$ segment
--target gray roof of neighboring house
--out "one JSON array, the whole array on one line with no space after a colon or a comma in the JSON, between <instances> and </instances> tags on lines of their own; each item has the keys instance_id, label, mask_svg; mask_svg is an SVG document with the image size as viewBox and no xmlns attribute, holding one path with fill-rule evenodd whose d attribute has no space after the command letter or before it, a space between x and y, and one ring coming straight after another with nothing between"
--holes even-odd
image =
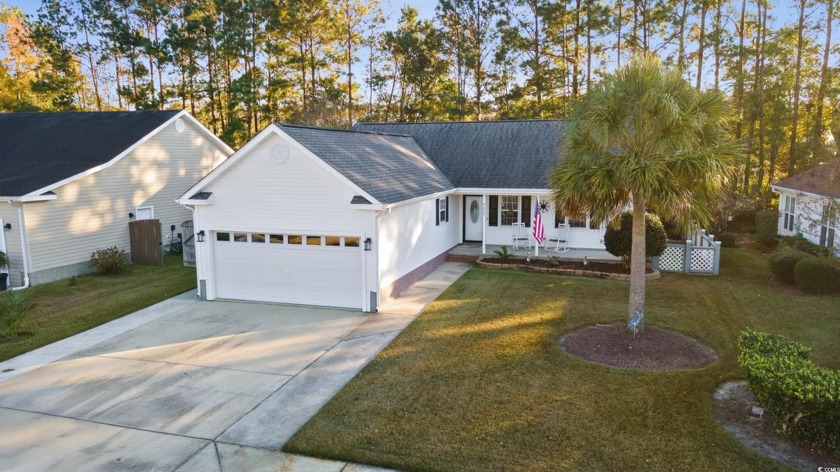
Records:
<instances>
[{"instance_id":1,"label":"gray roof of neighboring house","mask_svg":"<svg viewBox=\"0 0 840 472\"><path fill-rule=\"evenodd\" d=\"M410 137L377 133L282 124L276 124L280 129L381 203L385 204L394 203L443 191L454 189L453 184L432 162L421 147Z\"/></svg>"},{"instance_id":2,"label":"gray roof of neighboring house","mask_svg":"<svg viewBox=\"0 0 840 472\"><path fill-rule=\"evenodd\" d=\"M108 162L154 130L176 115L180 111L142 111L138 112L54 112L0 113L0 189L0 196L22 196L66 179Z\"/></svg>"},{"instance_id":3,"label":"gray roof of neighboring house","mask_svg":"<svg viewBox=\"0 0 840 472\"><path fill-rule=\"evenodd\" d=\"M409 123L358 123L352 129L363 131L372 131L412 136L431 159L458 188L520 188L525 189L548 188L548 174L560 157L560 148L566 125L565 121L551 120L524 120L516 121Z\"/></svg>"},{"instance_id":4,"label":"gray roof of neighboring house","mask_svg":"<svg viewBox=\"0 0 840 472\"><path fill-rule=\"evenodd\" d=\"M783 188L802 191L834 198L840 198L840 158L836 158L832 160L778 182L773 185Z\"/></svg>"}]
</instances>

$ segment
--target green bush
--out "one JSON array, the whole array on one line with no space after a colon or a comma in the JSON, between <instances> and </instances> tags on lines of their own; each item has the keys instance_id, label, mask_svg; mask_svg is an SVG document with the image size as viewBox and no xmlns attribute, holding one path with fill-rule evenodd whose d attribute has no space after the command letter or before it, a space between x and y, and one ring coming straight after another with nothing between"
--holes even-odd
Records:
<instances>
[{"instance_id":1,"label":"green bush","mask_svg":"<svg viewBox=\"0 0 840 472\"><path fill-rule=\"evenodd\" d=\"M5 252L1 251L0 252L0 269L4 268L8 266L8 257Z\"/></svg>"},{"instance_id":2,"label":"green bush","mask_svg":"<svg viewBox=\"0 0 840 472\"><path fill-rule=\"evenodd\" d=\"M795 284L795 267L799 261L805 258L814 257L809 254L801 251L786 248L775 251L769 259L771 273L786 283Z\"/></svg>"},{"instance_id":3,"label":"green bush","mask_svg":"<svg viewBox=\"0 0 840 472\"><path fill-rule=\"evenodd\" d=\"M810 359L810 349L781 336L749 330L739 336L739 350L738 362L745 372L750 389L771 417L778 432L793 439L801 444L840 453L840 372L815 365Z\"/></svg>"},{"instance_id":4,"label":"green bush","mask_svg":"<svg viewBox=\"0 0 840 472\"><path fill-rule=\"evenodd\" d=\"M802 291L815 294L825 294L840 291L840 264L832 259L813 257L807 257L799 261L795 266L794 271L794 275L796 286Z\"/></svg>"},{"instance_id":5,"label":"green bush","mask_svg":"<svg viewBox=\"0 0 840 472\"><path fill-rule=\"evenodd\" d=\"M619 227L615 228L611 226L607 228L604 238L604 243L607 251L615 256L621 257L625 264L629 263L631 257L632 245L632 215L630 212L622 214ZM645 238L646 246L646 257L650 258L660 255L664 252L667 241L667 233L659 217L650 213L646 213L645 218L645 222L646 234Z\"/></svg>"},{"instance_id":6,"label":"green bush","mask_svg":"<svg viewBox=\"0 0 840 472\"><path fill-rule=\"evenodd\" d=\"M755 214L755 226L758 239L765 244L769 244L773 242L777 236L778 222L779 217L778 212L772 211L760 211Z\"/></svg>"},{"instance_id":7,"label":"green bush","mask_svg":"<svg viewBox=\"0 0 840 472\"><path fill-rule=\"evenodd\" d=\"M0 333L4 336L13 338L17 336L22 323L33 307L30 301L29 293L25 290L9 291L0 298Z\"/></svg>"},{"instance_id":8,"label":"green bush","mask_svg":"<svg viewBox=\"0 0 840 472\"><path fill-rule=\"evenodd\" d=\"M729 248L738 246L736 245L737 238L734 234L728 233L722 233L715 236L715 240L721 243L722 247L729 247Z\"/></svg>"},{"instance_id":9,"label":"green bush","mask_svg":"<svg viewBox=\"0 0 840 472\"><path fill-rule=\"evenodd\" d=\"M115 246L114 247L103 249L99 249L93 252L91 256L90 263L96 272L103 274L118 274L123 271L127 264L126 253Z\"/></svg>"},{"instance_id":10,"label":"green bush","mask_svg":"<svg viewBox=\"0 0 840 472\"><path fill-rule=\"evenodd\" d=\"M832 255L831 249L813 243L802 237L792 236L784 236L779 238L780 242L780 246L785 247L804 252L819 257L831 257Z\"/></svg>"}]
</instances>

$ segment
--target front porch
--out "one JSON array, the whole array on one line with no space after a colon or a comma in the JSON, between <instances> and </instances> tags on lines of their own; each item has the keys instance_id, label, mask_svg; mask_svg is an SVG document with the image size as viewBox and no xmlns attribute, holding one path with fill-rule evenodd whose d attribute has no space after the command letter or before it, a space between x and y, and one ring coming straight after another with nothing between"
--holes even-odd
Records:
<instances>
[{"instance_id":1,"label":"front porch","mask_svg":"<svg viewBox=\"0 0 840 472\"><path fill-rule=\"evenodd\" d=\"M595 261L616 261L620 259L603 249L585 248L571 248L566 252L558 252L539 246L539 258L545 258L552 256L570 260L582 260L585 256L588 260ZM482 253L482 243L464 243L456 246L449 251L449 256L454 259L461 260L469 259L474 260L481 256L490 257L496 256L495 251L503 246L499 245L488 244L485 246L486 252ZM522 248L518 249L513 249L512 245L506 245L508 251L516 257L526 257L530 251L531 257L535 257L535 247L532 245L530 250Z\"/></svg>"}]
</instances>

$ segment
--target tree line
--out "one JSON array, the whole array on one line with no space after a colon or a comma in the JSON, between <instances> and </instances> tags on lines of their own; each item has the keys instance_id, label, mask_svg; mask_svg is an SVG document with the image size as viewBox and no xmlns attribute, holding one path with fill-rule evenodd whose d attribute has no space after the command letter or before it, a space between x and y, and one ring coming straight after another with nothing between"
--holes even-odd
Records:
<instances>
[{"instance_id":1,"label":"tree line","mask_svg":"<svg viewBox=\"0 0 840 472\"><path fill-rule=\"evenodd\" d=\"M840 48L831 33L838 14L837 0L794 0L783 5L764 0L560 0L439 0L433 19L421 19L417 9L403 6L396 21L388 21L380 0L44 0L37 14L29 18L18 9L0 6L0 111L45 110L186 109L232 146L240 146L272 121L343 127L358 121L404 121L566 118L595 82L641 52L653 52L699 89L720 89L728 95L736 112L729 126L746 151L732 190L750 200L766 199L768 184L838 155L840 136Z\"/></svg>"}]
</instances>

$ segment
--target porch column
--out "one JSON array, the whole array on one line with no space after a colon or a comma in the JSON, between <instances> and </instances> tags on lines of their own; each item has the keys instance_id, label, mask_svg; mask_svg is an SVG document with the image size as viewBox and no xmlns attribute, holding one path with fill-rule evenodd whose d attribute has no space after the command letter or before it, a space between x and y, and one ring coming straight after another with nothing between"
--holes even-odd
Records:
<instances>
[{"instance_id":1,"label":"porch column","mask_svg":"<svg viewBox=\"0 0 840 472\"><path fill-rule=\"evenodd\" d=\"M486 252L486 230L487 208L487 195L482 193L482 253L482 257Z\"/></svg>"}]
</instances>

